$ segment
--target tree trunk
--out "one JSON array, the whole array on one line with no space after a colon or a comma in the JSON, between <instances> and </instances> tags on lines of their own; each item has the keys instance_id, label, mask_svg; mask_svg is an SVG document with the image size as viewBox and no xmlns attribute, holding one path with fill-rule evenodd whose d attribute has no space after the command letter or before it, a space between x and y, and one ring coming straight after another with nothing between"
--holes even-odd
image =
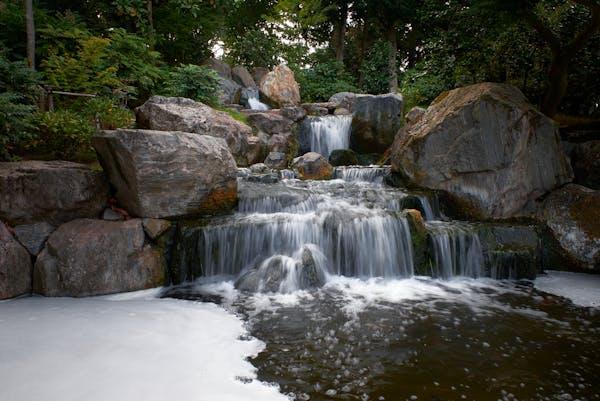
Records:
<instances>
[{"instance_id":1,"label":"tree trunk","mask_svg":"<svg viewBox=\"0 0 600 401\"><path fill-rule=\"evenodd\" d=\"M568 86L568 66L569 60L561 54L553 55L553 59L549 71L549 81L545 96L542 103L541 110L547 117L552 117L557 114L559 106L563 98L566 94Z\"/></svg>"},{"instance_id":2,"label":"tree trunk","mask_svg":"<svg viewBox=\"0 0 600 401\"><path fill-rule=\"evenodd\" d=\"M27 60L29 68L35 69L35 31L34 20L33 7L32 0L24 0L25 4L26 25L27 43Z\"/></svg>"},{"instance_id":3,"label":"tree trunk","mask_svg":"<svg viewBox=\"0 0 600 401\"><path fill-rule=\"evenodd\" d=\"M155 33L154 29L153 12L153 0L147 0L147 15L149 28L150 48L152 50L154 50L155 42Z\"/></svg>"},{"instance_id":4,"label":"tree trunk","mask_svg":"<svg viewBox=\"0 0 600 401\"><path fill-rule=\"evenodd\" d=\"M344 0L340 5L339 10L339 14L334 24L334 27L332 35L332 46L335 51L336 60L343 63L344 59L344 51L346 28L347 23L348 7L348 3Z\"/></svg>"},{"instance_id":5,"label":"tree trunk","mask_svg":"<svg viewBox=\"0 0 600 401\"><path fill-rule=\"evenodd\" d=\"M388 65L389 79L389 93L396 93L398 89L397 62L397 40L395 27L393 27L388 30L387 34L387 38L389 45Z\"/></svg>"}]
</instances>

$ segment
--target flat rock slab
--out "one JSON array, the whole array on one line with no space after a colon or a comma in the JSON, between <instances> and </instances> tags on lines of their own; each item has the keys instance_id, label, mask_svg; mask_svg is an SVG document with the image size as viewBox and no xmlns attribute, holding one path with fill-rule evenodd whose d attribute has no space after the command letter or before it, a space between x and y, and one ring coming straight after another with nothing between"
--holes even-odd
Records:
<instances>
[{"instance_id":1,"label":"flat rock slab","mask_svg":"<svg viewBox=\"0 0 600 401\"><path fill-rule=\"evenodd\" d=\"M141 218L118 222L88 219L78 219L60 226L49 238L44 249L39 255L35 264L33 286L35 292L47 296L68 296L79 297L145 289L163 285L165 280L165 271L163 259L159 252L144 243L145 239Z\"/></svg>"},{"instance_id":2,"label":"flat rock slab","mask_svg":"<svg viewBox=\"0 0 600 401\"><path fill-rule=\"evenodd\" d=\"M116 192L116 196L120 203L131 214L139 217L164 218L211 214L226 212L233 208L237 200L236 164L224 140L210 136L189 133L142 130L120 130L114 131L106 131L93 137L92 142Z\"/></svg>"},{"instance_id":3,"label":"flat rock slab","mask_svg":"<svg viewBox=\"0 0 600 401\"><path fill-rule=\"evenodd\" d=\"M17 162L0 163L0 220L7 222L12 226L42 222L58 225L69 220L85 217L96 217L100 215L106 203L108 196L108 185L102 172L92 170L86 166L81 164L63 161L23 161Z\"/></svg>"}]
</instances>

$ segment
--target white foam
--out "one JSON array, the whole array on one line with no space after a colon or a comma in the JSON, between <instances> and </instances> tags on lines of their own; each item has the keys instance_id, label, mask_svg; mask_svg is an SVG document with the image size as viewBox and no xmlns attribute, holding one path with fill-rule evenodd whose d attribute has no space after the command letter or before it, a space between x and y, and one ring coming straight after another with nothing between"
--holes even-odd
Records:
<instances>
[{"instance_id":1,"label":"white foam","mask_svg":"<svg viewBox=\"0 0 600 401\"><path fill-rule=\"evenodd\" d=\"M238 338L247 334L242 321L216 305L169 299L154 299L155 291L82 299L32 297L0 302L0 386L3 400L10 401L46 400L127 401L131 400L158 401L183 399L203 401L286 400L276 387L256 381L256 370L246 358L257 355L264 347L263 343L255 339L243 341ZM246 384L238 378L248 379Z\"/></svg>"},{"instance_id":2,"label":"white foam","mask_svg":"<svg viewBox=\"0 0 600 401\"><path fill-rule=\"evenodd\" d=\"M534 282L536 288L542 291L567 298L577 305L589 307L600 307L600 275L594 275L583 273L579 273L556 271L546 271L546 275L539 275Z\"/></svg>"}]
</instances>

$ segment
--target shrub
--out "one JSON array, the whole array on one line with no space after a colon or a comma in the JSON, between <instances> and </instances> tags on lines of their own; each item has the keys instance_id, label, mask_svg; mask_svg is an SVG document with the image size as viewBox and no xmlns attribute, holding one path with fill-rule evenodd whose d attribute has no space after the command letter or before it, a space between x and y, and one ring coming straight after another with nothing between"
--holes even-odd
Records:
<instances>
[{"instance_id":1,"label":"shrub","mask_svg":"<svg viewBox=\"0 0 600 401\"><path fill-rule=\"evenodd\" d=\"M217 91L219 87L219 78L215 71L205 67L191 64L187 64L175 68L170 72L163 93L168 96L174 96L190 98L204 103L213 105L217 103Z\"/></svg>"},{"instance_id":2,"label":"shrub","mask_svg":"<svg viewBox=\"0 0 600 401\"><path fill-rule=\"evenodd\" d=\"M300 86L301 91L302 101L309 102L327 101L331 95L340 92L348 91L349 92L357 92L357 89L350 74L345 71L342 63L333 60L324 62L317 63L312 67L308 69L296 69L295 76Z\"/></svg>"},{"instance_id":3,"label":"shrub","mask_svg":"<svg viewBox=\"0 0 600 401\"><path fill-rule=\"evenodd\" d=\"M59 110L61 111L37 113L36 121L39 133L38 139L30 144L31 148L37 151L47 153L50 157L69 160L74 158L78 152L88 153L91 148L91 137L95 131L93 126L86 117L70 110Z\"/></svg>"},{"instance_id":4,"label":"shrub","mask_svg":"<svg viewBox=\"0 0 600 401\"><path fill-rule=\"evenodd\" d=\"M377 41L370 49L360 68L360 72L362 79L362 88L364 92L375 94L387 93L389 90L389 55L390 47L387 41Z\"/></svg>"},{"instance_id":5,"label":"shrub","mask_svg":"<svg viewBox=\"0 0 600 401\"><path fill-rule=\"evenodd\" d=\"M119 128L127 128L132 127L135 121L135 117L132 111L126 108L120 107L114 99L103 97L98 97L88 100L79 102L72 107L83 117L94 127L98 124L98 128L111 130Z\"/></svg>"}]
</instances>

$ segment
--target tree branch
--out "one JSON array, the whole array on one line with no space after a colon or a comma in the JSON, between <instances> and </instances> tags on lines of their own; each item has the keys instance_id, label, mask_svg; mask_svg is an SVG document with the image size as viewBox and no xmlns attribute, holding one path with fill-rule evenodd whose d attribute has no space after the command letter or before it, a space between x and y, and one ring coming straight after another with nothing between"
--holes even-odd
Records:
<instances>
[{"instance_id":1,"label":"tree branch","mask_svg":"<svg viewBox=\"0 0 600 401\"><path fill-rule=\"evenodd\" d=\"M594 34L600 30L600 4L593 0L571 0L572 2L583 5L591 10L592 16L587 26L575 36L572 42L566 47L566 51L570 56L574 56L577 52L583 48L585 44Z\"/></svg>"},{"instance_id":2,"label":"tree branch","mask_svg":"<svg viewBox=\"0 0 600 401\"><path fill-rule=\"evenodd\" d=\"M525 20L535 29L543 40L547 43L554 54L559 54L561 51L561 45L559 37L551 30L547 27L542 19L534 12L530 10L524 11Z\"/></svg>"}]
</instances>

